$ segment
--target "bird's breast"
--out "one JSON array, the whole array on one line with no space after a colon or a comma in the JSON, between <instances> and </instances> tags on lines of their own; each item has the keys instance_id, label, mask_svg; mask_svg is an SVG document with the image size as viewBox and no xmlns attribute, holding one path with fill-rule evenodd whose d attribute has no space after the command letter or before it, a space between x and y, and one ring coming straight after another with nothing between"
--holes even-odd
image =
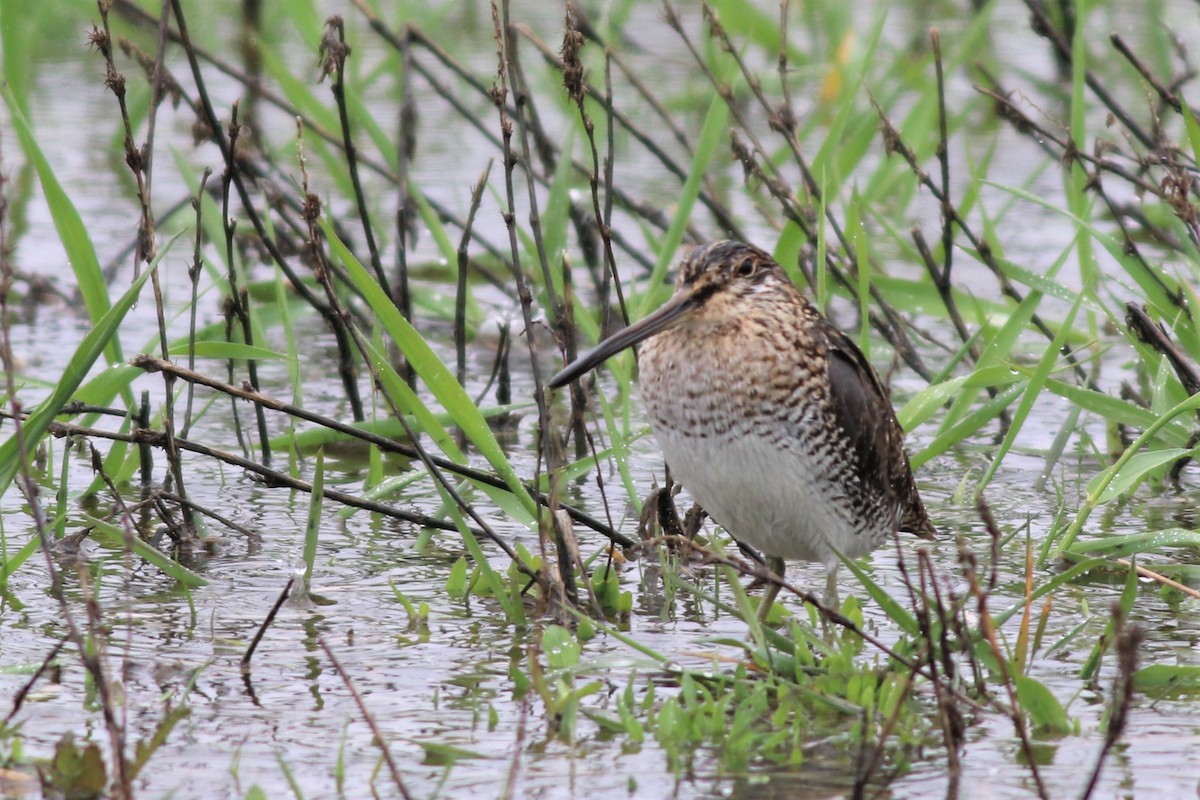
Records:
<instances>
[{"instance_id":1,"label":"bird's breast","mask_svg":"<svg viewBox=\"0 0 1200 800\"><path fill-rule=\"evenodd\" d=\"M822 562L831 567L838 562L834 549L852 557L871 551L885 534L864 528L859 506L854 465L832 415L824 353L811 341L780 328L744 328L672 329L648 340L639 357L641 394L654 433L675 475L700 505L736 538L771 555Z\"/></svg>"}]
</instances>

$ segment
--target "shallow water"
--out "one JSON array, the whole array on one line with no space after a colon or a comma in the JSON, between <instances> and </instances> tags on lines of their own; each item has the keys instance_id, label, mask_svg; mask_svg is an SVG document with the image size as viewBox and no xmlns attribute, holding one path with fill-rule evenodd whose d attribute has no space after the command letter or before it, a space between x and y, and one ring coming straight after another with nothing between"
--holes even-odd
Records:
<instances>
[{"instance_id":1,"label":"shallow water","mask_svg":"<svg viewBox=\"0 0 1200 800\"><path fill-rule=\"evenodd\" d=\"M502 796L507 780L513 797L844 797L853 775L853 754L835 741L812 741L798 772L753 761L747 771L729 774L713 748L699 748L687 769L674 774L653 736L636 746L581 717L574 744L551 736L540 699L514 697L511 668L526 668L535 626L513 627L488 599L452 600L445 591L450 566L464 551L457 536L439 533L418 549L416 528L359 512L346 518L326 503L312 591L330 604L288 603L268 630L244 678L238 662L273 602L301 563L308 496L263 486L200 457L185 458L191 497L258 533L252 541L223 529L211 555L191 566L210 582L189 595L155 569L86 540L82 549L104 613L107 663L120 680L130 741L151 736L168 703L191 709L136 782L142 796L240 797L257 784L271 797L290 795L288 771L307 797L364 796L372 779L383 795L392 791L371 731L316 639L323 636L364 699L414 797ZM31 115L53 166L82 213L102 260L117 256L136 220L127 186L102 176L116 169L89 124L102 118L106 134L115 129L112 100L98 85L99 60L80 46L40 72ZM1085 631L1063 647L1039 654L1031 672L1065 702L1081 733L1038 743L1050 796L1077 795L1100 749L1103 696L1080 688L1079 669L1121 589L1123 577L1088 579L1059 591L1044 642L1056 642L1081 622ZM1155 700L1137 697L1127 733L1110 759L1096 797L1191 796L1200 778L1194 701L1187 696ZM1029 523L1034 542L1048 530L1064 495L1071 510L1096 466L1086 455L1066 458L1044 490L1033 484L1067 407L1051 395L1039 402L987 494L1005 532ZM627 565L620 580L635 598L626 633L677 663L700 668L739 652L714 640L743 640L745 624L681 593L669 604L646 561ZM65 631L40 553L9 577L8 590L24 605L0 604L0 698L12 697ZM923 494L946 537L929 548L949 584L958 581L956 535L985 560L990 545L973 510L956 494L965 474L979 476L994 449L983 435L924 466L918 475ZM77 658L63 656L61 672L39 682L18 717L25 755L47 757L65 730L107 746L95 697ZM1035 794L1009 721L993 714L974 718L962 756L961 797L1025 798ZM62 372L65 358L89 327L71 308L51 302L12 325L13 349L24 364L22 399L31 405ZM493 154L481 138L468 132L452 143L429 135L413 179L453 209L465 211L467 188ZM613 698L633 679L639 694L660 671L657 663L603 631L584 645L578 682L601 682L585 706L613 716ZM1143 584L1132 620L1147 629L1142 663L1196 663L1192 604L1169 603ZM1131 502L1091 520L1088 534L1110 534L1193 523L1190 492L1159 494L1144 490ZM1008 257L1042 267L1076 234L1072 226L1035 208L1016 209L1004 221ZM337 418L349 416L334 375L332 339L320 332L302 340L304 406ZM34 201L13 258L19 267L70 285L71 277L43 203ZM664 80L689 81L687 56L654 11L639 7L628 29L636 56L659 65ZM1043 47L1028 31L1023 6L997 7L992 48L1036 78L1054 70ZM933 746L880 792L882 797L921 798L946 794L946 755ZM34 534L21 497L12 491L0 498L5 552L11 554ZM1025 557L1019 536L1002 556L994 611L1018 601ZM365 470L359 454L340 453L327 457L327 484L360 494ZM508 451L519 474L535 474L535 415L522 413ZM629 467L643 495L663 469L652 438L637 439ZM170 308L180 310L187 300L185 235L163 270ZM199 423L191 438L234 449L228 411L219 403ZM1007 130L999 132L1007 166L1023 176L1039 162L1035 147ZM148 346L154 334L153 303L143 299L122 332L128 349ZM92 478L87 459L54 440L51 481L67 456L70 487L80 491ZM214 153L187 149L186 114L165 112L159 130L196 163L214 164ZM537 537L496 509L480 506L497 533L536 552ZM486 15L462 57L486 75L491 62ZM622 162L622 178L669 196L675 185L639 172L641 156ZM885 548L870 561L874 580L900 591L894 553ZM187 193L162 151L156 197L171 201ZM397 502L433 515L439 500L424 481ZM284 366L264 366L264 390L281 398L293 394ZM1105 356L1105 388L1115 387L1131 354L1116 347ZM480 213L480 228L495 242L505 241L503 225L491 198ZM520 312L497 291L479 298L494 319L517 319ZM490 342L473 356L470 392L481 390L492 355ZM392 585L415 603L429 603L428 622L411 627ZM422 127L433 131L457 119L427 96ZM799 585L821 586L820 568L793 564L788 575ZM882 640L895 640L886 616L868 604L865 615ZM455 746L475 754L446 765L423 747ZM898 404L922 385L903 370L893 380ZM601 499L590 478L577 487L583 505L599 515ZM8 118L4 119L5 166L11 172L19 160ZM531 396L531 377L516 358L514 397ZM617 496L612 509L621 530L632 535L636 521ZM557 22L528 11L522 16L554 42ZM1061 198L1061 179L1050 170L1032 188ZM212 291L201 302L202 323L219 318L219 300ZM933 422L911 434L910 449L917 452L934 436ZM78 580L64 570L74 612L83 620ZM913 205L926 227L936 230L936 205ZM1103 443L1104 423L1085 416L1081 427ZM888 33L900 41L924 30L915 22ZM766 244L776 233L753 221L747 229ZM427 235L417 245L421 258L438 258ZM143 376L135 387L161 392L161 380ZM508 566L500 550L483 543L495 567ZM842 571L842 596L855 593L855 581ZM449 337L436 343L442 358L453 359ZM1107 660L1099 684L1107 692L1113 673ZM605 544L585 534L585 556ZM269 114L263 135L277 131Z\"/></svg>"}]
</instances>

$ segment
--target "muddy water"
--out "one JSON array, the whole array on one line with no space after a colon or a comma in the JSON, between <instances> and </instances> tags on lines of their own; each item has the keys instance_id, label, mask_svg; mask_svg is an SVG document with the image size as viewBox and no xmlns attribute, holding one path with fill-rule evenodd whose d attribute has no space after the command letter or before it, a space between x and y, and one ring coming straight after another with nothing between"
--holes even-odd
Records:
<instances>
[{"instance_id":1,"label":"muddy water","mask_svg":"<svg viewBox=\"0 0 1200 800\"><path fill-rule=\"evenodd\" d=\"M797 773L754 762L746 773L727 774L715 752L698 750L688 769L676 775L653 738L637 747L581 718L574 744L550 736L540 699L514 697L511 668L526 668L533 628L514 628L487 599L452 600L444 590L451 565L463 552L456 535L436 534L421 548L411 526L326 508L312 591L328 602L287 604L264 638L247 677L237 663L271 605L301 561L308 497L262 486L202 458L187 461L190 495L257 533L252 540L227 531L194 569L210 582L188 594L153 568L85 541L81 549L105 613L107 661L119 679L131 741L151 736L168 704L191 709L137 781L143 797L240 797L256 784L270 797L289 796L289 772L307 797L364 797L373 775L383 795L392 790L360 712L316 641L323 636L362 695L414 796L500 796L508 780L514 797L819 797L844 795L853 766L843 748L815 740ZM80 46L38 73L31 114L43 147L86 222L103 261L127 245L136 217L126 184L106 177L121 169L104 146L115 127L112 98L101 91L98 60ZM1101 746L1102 694L1080 689L1078 670L1121 587L1118 579L1089 581L1060 591L1045 642L1055 642L1083 622L1085 634L1038 659L1032 671L1065 702L1081 733L1038 745L1051 796L1076 795ZM1127 736L1106 769L1098 796L1190 796L1200 776L1194 702L1185 698L1136 702ZM1068 458L1043 491L1033 483L1067 407L1049 396L1040 402L989 491L994 513L1005 531L1029 523L1035 540L1049 528L1062 494L1075 498L1088 478L1089 459ZM635 595L628 635L680 664L702 666L721 649L711 641L744 637L743 623L681 596L665 606L647 564L634 563L622 572L622 585ZM10 577L9 592L23 604L0 603L0 698L11 698L64 632L60 609L47 593L48 575L39 554ZM25 755L46 758L65 730L106 746L95 697L76 658L63 657L61 672L39 683L18 717ZM986 716L975 720L963 755L964 797L1028 797L1033 790L1008 721ZM25 402L39 398L87 327L69 306L49 301L12 325L14 349L25 365ZM985 469L992 442L981 437L925 466L918 479L940 527L984 555L988 546L973 512L956 499L963 476ZM468 133L453 148L431 136L413 179L438 199L462 210L468 189L494 151ZM589 707L614 716L612 697L635 675L639 692L658 664L602 632L584 645L581 680L602 682ZM1187 606L1169 605L1145 586L1134 613L1147 632L1145 663L1191 663L1198 629ZM1042 267L1074 236L1074 228L1033 208L1008 213L1004 242L1010 259ZM14 257L19 267L70 285L70 275L44 204L34 201ZM1054 71L1042 45L1029 34L1022 6L996 9L994 46L1004 62L1020 64L1028 81ZM344 418L329 338L314 334L301 343L305 406ZM629 35L641 58L658 57L663 76L688 81L688 56L652 9L637 9ZM1113 533L1165 526L1191 511L1186 495L1140 499L1094 521L1090 532ZM945 755L933 750L885 790L892 797L922 798L945 793ZM0 499L5 551L11 554L33 535L22 499L12 491ZM159 133L193 163L217 166L213 152L190 150L186 116L165 111ZM1031 142L982 129L978 148L999 135L1008 167L1023 173L1040 159ZM200 422L191 438L229 447L234 442L227 408L218 403ZM364 464L354 453L329 457L327 483L360 493ZM998 609L1017 600L1024 555L1016 545L1002 556ZM122 333L128 353L148 347L154 332L153 306L143 301ZM163 269L171 309L186 303L185 236ZM68 457L68 485L79 492L92 478L86 457L53 441L52 477ZM533 418L521 417L509 449L519 473L534 474ZM639 486L648 489L662 463L649 436L638 439L630 464ZM158 199L171 202L187 193L164 145L155 184ZM529 531L494 510L487 517L499 534L536 550ZM486 76L490 54L485 24L461 54ZM431 514L439 507L435 494L423 482L397 502ZM458 124L433 96L423 98L424 129ZM893 555L882 551L872 561L873 576L885 586L900 586ZM282 398L293 393L282 365L265 366L265 390ZM953 581L958 547L949 537L933 546L934 559ZM412 625L391 587L430 607L428 621ZM495 241L504 241L496 206L485 205L478 225ZM6 117L2 128L6 171L14 172L20 157ZM480 297L493 318L514 318L517 310L497 296ZM473 354L472 390L482 387L491 353ZM1051 169L1033 187L1052 197L1061 195L1059 176ZM823 575L797 564L790 574L797 584L820 585ZM218 298L211 291L200 301L202 322L218 319ZM1115 384L1128 352L1109 353L1105 377ZM898 403L921 384L902 372L895 381ZM888 32L896 42L921 33L923 23L913 21ZM555 42L555 24L530 11L524 18ZM580 486L582 503L599 513L600 498L589 481ZM438 759L425 746L462 748L459 760ZM517 367L515 397L530 396L530 378ZM640 165L633 154L619 171L636 185ZM933 437L932 423L910 437L916 451ZM262 135L278 134L288 123L268 115ZM888 622L868 606L867 617L887 639ZM768 246L775 234L762 224L749 230ZM1140 22L1109 16L1132 38ZM1103 442L1103 424L1084 418L1088 432ZM80 582L68 576L67 594L78 601ZM504 555L484 544L496 566L505 567ZM137 387L160 391L158 379L144 378ZM308 55L296 51L297 70L308 69ZM856 591L851 577L842 577L842 595ZM235 87L217 85L218 95L234 97ZM426 236L422 256L435 257Z\"/></svg>"}]
</instances>

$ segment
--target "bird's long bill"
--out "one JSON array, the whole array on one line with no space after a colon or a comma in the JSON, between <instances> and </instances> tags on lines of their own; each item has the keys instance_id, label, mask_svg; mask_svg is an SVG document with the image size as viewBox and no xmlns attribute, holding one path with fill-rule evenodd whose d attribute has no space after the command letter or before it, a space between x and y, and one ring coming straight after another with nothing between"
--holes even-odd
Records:
<instances>
[{"instance_id":1,"label":"bird's long bill","mask_svg":"<svg viewBox=\"0 0 1200 800\"><path fill-rule=\"evenodd\" d=\"M693 306L691 294L677 293L669 301L652 313L602 341L593 348L582 354L550 379L549 387L558 388L576 379L617 353L667 328Z\"/></svg>"}]
</instances>

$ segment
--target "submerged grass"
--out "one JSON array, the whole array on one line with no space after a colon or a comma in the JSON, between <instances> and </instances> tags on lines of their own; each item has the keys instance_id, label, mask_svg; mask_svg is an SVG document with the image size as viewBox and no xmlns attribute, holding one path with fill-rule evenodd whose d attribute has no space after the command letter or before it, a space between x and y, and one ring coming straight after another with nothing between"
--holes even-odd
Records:
<instances>
[{"instance_id":1,"label":"submerged grass","mask_svg":"<svg viewBox=\"0 0 1200 800\"><path fill-rule=\"evenodd\" d=\"M1173 555L1198 543L1189 525L1116 536L1094 518L1182 480L1196 455L1200 349L1192 284L1200 274L1196 171L1200 127L1182 97L1192 78L1186 57L1096 32L1117 3L1073 4L1069 25L1030 0L1029 52L1052 56L1056 74L1033 73L992 39L998 0L925 31L920 8L880 10L865 24L836 2L765 8L725 0L691 9L618 2L593 19L572 8L560 52L539 37L549 26L504 2L482 15L451 4L396 12L363 1L322 25L314 2L265 13L246 4L243 64L226 62L221 32L177 1L165 20L126 0L100 2L92 40L107 61L116 172L138 212L124 260L137 276L109 307L114 272L102 269L91 232L37 134L52 122L28 117L37 83L9 73L4 101L94 326L44 389L12 357L18 291L36 295L35 277L14 260L33 192L5 182L0 252L8 437L0 446L0 486L12 497L0 522L0 604L53 603L65 620L0 729L3 765L30 770L18 723L48 663L79 665L98 688L118 680L120 645L110 638L140 601L101 584L116 562L66 558L86 537L121 550L124 572L151 569L192 590L218 575L196 570L217 527L243 531L190 486L230 467L277 488L307 493L302 596L316 599L330 506L402 522L424 547L438 530L457 534L439 583L456 614L481 607L514 637L503 686L518 707L506 795L519 795L523 761L552 742L617 739L626 752L654 746L679 780L703 770L779 783L807 775L814 750L841 767L841 785L863 797L937 751L947 797L960 792L968 727L984 718L1007 719L1022 752L1005 763L1042 797L1093 791L1140 695L1195 687L1194 668L1138 662L1141 575L1184 593L1194 571ZM773 578L691 511L680 515L669 476L654 493L634 459L645 429L636 408L633 357L614 358L588 391L547 395L542 370L661 303L681 246L729 235L757 240L884 366L890 357L905 387L900 418L914 439L913 466L958 470L953 483L927 491L934 515L957 519L958 563L898 543L889 580L848 562L860 590L838 609L785 582L805 610L759 623L743 577ZM61 731L54 756L39 762L44 786L69 795L128 797L186 712L186 693L165 709L148 738L128 729L129 694L96 690L100 728ZM1110 686L1093 771L1048 780L1036 749L1050 737L1087 737L1075 699ZM998 526L985 500L1019 456L1040 458L1045 491L1038 542L1011 507ZM671 618L683 607L702 620L744 619L744 637L697 638L686 658L647 645L637 619ZM371 728L391 785L406 797L411 779L324 633L309 632ZM183 301L164 299L161 274L177 229L196 241ZM1123 580L1110 613L1052 602L1108 570ZM129 364L127 319L148 279L154 287L155 340ZM443 792L457 764L478 756L449 738L419 742ZM520 307L525 348L488 350L490 313ZM152 138L160 115L221 152L217 161L177 140L169 167ZM413 641L429 641L431 605L391 583ZM36 599L13 587L40 549L56 590ZM28 28L54 25L48 13L4 29L5 70L16 71ZM1046 680L1045 652L1082 651L1075 686ZM1049 447L1031 427L1049 398L1069 407ZM637 654L630 670L593 651L598 634ZM298 795L306 788L300 760L277 753L282 778ZM154 417L132 395L141 372L157 374ZM1021 226L1045 216L1064 223L1031 246ZM654 47L638 46L640 20L655 18ZM536 425L513 434L510 418L536 408ZM640 560L642 586L621 579L625 559ZM399 482L384 477L402 455L409 471ZM314 366L311 330L330 346ZM347 785L344 734L335 781ZM598 489L575 492L572 482L588 474ZM1002 554L1023 544L1020 568Z\"/></svg>"}]
</instances>

